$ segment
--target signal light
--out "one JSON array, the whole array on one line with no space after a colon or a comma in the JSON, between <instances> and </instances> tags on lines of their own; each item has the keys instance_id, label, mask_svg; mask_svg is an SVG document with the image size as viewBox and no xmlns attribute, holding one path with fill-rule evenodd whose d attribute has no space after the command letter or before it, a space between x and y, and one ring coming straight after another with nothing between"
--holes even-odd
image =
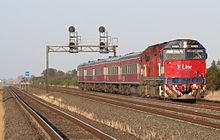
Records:
<instances>
[{"instance_id":1,"label":"signal light","mask_svg":"<svg viewBox=\"0 0 220 140\"><path fill-rule=\"evenodd\" d=\"M71 47L75 46L75 43L74 42L70 42L69 45L69 47Z\"/></svg>"},{"instance_id":2,"label":"signal light","mask_svg":"<svg viewBox=\"0 0 220 140\"><path fill-rule=\"evenodd\" d=\"M100 42L100 46L105 46L105 43L104 42Z\"/></svg>"},{"instance_id":3,"label":"signal light","mask_svg":"<svg viewBox=\"0 0 220 140\"><path fill-rule=\"evenodd\" d=\"M74 26L70 26L68 30L70 31L68 32L75 32L75 27Z\"/></svg>"},{"instance_id":4,"label":"signal light","mask_svg":"<svg viewBox=\"0 0 220 140\"><path fill-rule=\"evenodd\" d=\"M78 53L78 49L74 42L70 42L69 45L69 52L72 53Z\"/></svg>"},{"instance_id":5,"label":"signal light","mask_svg":"<svg viewBox=\"0 0 220 140\"><path fill-rule=\"evenodd\" d=\"M100 26L99 28L99 32L102 33L106 32L105 31L105 27L104 26Z\"/></svg>"},{"instance_id":6,"label":"signal light","mask_svg":"<svg viewBox=\"0 0 220 140\"><path fill-rule=\"evenodd\" d=\"M109 49L108 48L104 42L100 42L99 46L100 45L99 47L100 49L100 53L109 53Z\"/></svg>"}]
</instances>

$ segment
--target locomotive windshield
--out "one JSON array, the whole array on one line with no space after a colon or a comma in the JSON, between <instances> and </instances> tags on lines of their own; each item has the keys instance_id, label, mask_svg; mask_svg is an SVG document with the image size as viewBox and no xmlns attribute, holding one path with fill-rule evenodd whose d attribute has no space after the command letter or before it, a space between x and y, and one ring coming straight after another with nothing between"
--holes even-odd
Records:
<instances>
[{"instance_id":1,"label":"locomotive windshield","mask_svg":"<svg viewBox=\"0 0 220 140\"><path fill-rule=\"evenodd\" d=\"M205 50L201 49L190 49L186 50L186 59L205 59Z\"/></svg>"},{"instance_id":2,"label":"locomotive windshield","mask_svg":"<svg viewBox=\"0 0 220 140\"><path fill-rule=\"evenodd\" d=\"M164 59L167 60L179 60L184 59L184 50L182 49L168 49L164 50Z\"/></svg>"},{"instance_id":3,"label":"locomotive windshield","mask_svg":"<svg viewBox=\"0 0 220 140\"><path fill-rule=\"evenodd\" d=\"M199 60L206 59L206 53L204 49L178 49L174 48L176 49L165 49L163 52L163 56L164 60Z\"/></svg>"}]
</instances>

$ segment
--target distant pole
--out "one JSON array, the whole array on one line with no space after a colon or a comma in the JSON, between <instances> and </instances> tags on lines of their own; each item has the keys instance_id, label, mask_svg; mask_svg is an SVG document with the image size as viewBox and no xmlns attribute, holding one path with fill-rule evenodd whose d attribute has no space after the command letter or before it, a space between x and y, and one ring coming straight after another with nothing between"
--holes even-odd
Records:
<instances>
[{"instance_id":1,"label":"distant pole","mask_svg":"<svg viewBox=\"0 0 220 140\"><path fill-rule=\"evenodd\" d=\"M48 74L49 60L49 46L46 46L46 71L45 76L46 84L45 82L46 86L46 93L48 93Z\"/></svg>"}]
</instances>

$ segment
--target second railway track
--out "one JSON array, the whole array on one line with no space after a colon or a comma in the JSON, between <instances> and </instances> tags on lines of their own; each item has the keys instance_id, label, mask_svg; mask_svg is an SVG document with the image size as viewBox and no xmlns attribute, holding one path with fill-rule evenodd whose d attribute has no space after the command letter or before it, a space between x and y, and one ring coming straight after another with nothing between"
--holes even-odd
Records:
<instances>
[{"instance_id":1,"label":"second railway track","mask_svg":"<svg viewBox=\"0 0 220 140\"><path fill-rule=\"evenodd\" d=\"M109 97L98 95L91 94L83 92L78 90L74 90L72 91L68 89L54 88L56 89L50 89L50 90L58 92L58 91L63 93L80 96L80 97L87 98L92 100L104 102L115 105L128 108L134 109L139 111L151 113L162 116L167 117L173 119L184 121L190 123L199 125L216 129L220 130L219 120L220 116L218 115L205 113L194 111L184 109L180 109L158 105L148 103L144 103L130 100L113 97ZM191 116L187 116L179 114L180 113L185 113L183 114L193 115ZM217 121L217 122L208 121L210 120L208 119L213 119ZM160 111L163 110L174 111L172 112ZM204 119L199 119L197 117L201 117L206 118ZM158 108L162 110L157 110ZM196 118L192 116L198 116L196 117Z\"/></svg>"}]
</instances>

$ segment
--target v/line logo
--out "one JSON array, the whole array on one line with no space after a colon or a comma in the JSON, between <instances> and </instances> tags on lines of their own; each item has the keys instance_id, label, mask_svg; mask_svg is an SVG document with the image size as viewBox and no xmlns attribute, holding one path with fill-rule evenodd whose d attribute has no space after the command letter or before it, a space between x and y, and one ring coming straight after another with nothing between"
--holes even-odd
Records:
<instances>
[{"instance_id":1,"label":"v/line logo","mask_svg":"<svg viewBox=\"0 0 220 140\"><path fill-rule=\"evenodd\" d=\"M179 70L191 70L192 68L192 66L191 65L183 64L177 64L178 71Z\"/></svg>"}]
</instances>

